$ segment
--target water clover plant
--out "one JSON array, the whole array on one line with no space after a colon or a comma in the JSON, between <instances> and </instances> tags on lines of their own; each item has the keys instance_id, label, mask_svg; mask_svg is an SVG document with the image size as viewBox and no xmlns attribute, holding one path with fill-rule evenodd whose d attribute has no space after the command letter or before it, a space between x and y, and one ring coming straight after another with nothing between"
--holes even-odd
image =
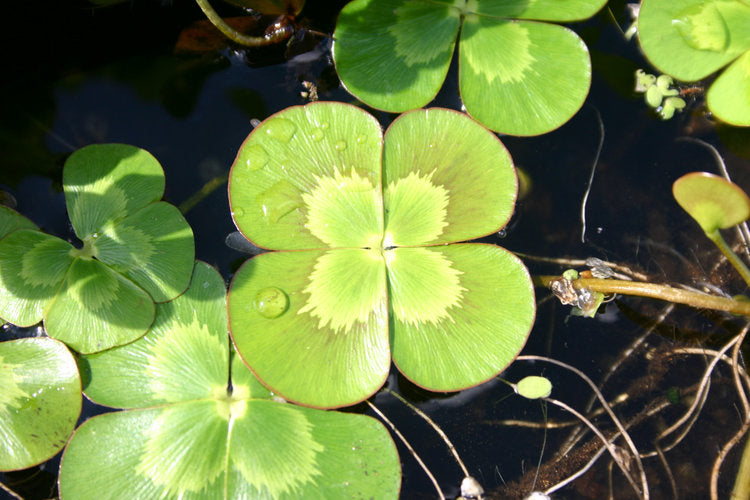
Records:
<instances>
[{"instance_id":1,"label":"water clover plant","mask_svg":"<svg viewBox=\"0 0 750 500\"><path fill-rule=\"evenodd\" d=\"M750 218L750 198L739 186L724 178L705 172L691 172L680 177L673 183L673 196L680 206L698 223L705 234L720 250L750 286L750 270L725 241L721 235L720 230L727 229L740 224Z\"/></svg>"},{"instance_id":2,"label":"water clover plant","mask_svg":"<svg viewBox=\"0 0 750 500\"><path fill-rule=\"evenodd\" d=\"M545 133L565 123L582 105L588 93L591 77L590 57L584 43L572 30L544 21L574 21L590 17L603 6L605 0L580 0L561 2L554 0L513 0L500 2L492 0L355 0L344 7L339 16L334 36L333 55L337 71L346 89L369 106L392 112L400 112L424 106L436 96L446 76L458 37L459 77L460 94L467 112L489 128L507 134L528 136Z\"/></svg>"},{"instance_id":3,"label":"water clover plant","mask_svg":"<svg viewBox=\"0 0 750 500\"><path fill-rule=\"evenodd\" d=\"M42 320L49 336L61 340L79 352L94 352L133 341L147 331L154 318L154 302L170 301L188 286L193 265L194 249L192 230L175 206L160 201L164 190L164 173L158 161L149 153L133 146L116 144L89 145L73 153L66 161L63 172L63 187L72 227L83 245L79 248L64 240L30 228L15 230L0 241L0 318L17 325L30 326ZM0 220L10 215L0 212Z\"/></svg>"},{"instance_id":4,"label":"water clover plant","mask_svg":"<svg viewBox=\"0 0 750 500\"><path fill-rule=\"evenodd\" d=\"M273 250L250 259L236 272L229 290L230 331L240 355L264 384L287 399L317 407L340 407L365 399L380 388L389 372L391 357L404 376L432 391L456 391L487 381L506 367L523 347L535 317L534 293L527 270L516 256L495 245L456 243L495 232L504 226L513 211L518 181L509 154L495 135L462 113L436 108L405 113L393 122L384 136L376 119L357 107L341 103L319 102L285 109L262 122L243 143L229 175L230 206L237 228L257 246Z\"/></svg>"},{"instance_id":5,"label":"water clover plant","mask_svg":"<svg viewBox=\"0 0 750 500\"><path fill-rule=\"evenodd\" d=\"M400 468L396 449L387 431L379 422L367 416L309 409L274 400L236 355L232 355L227 332L226 287L219 273L205 263L197 262L190 288L174 301L158 305L154 326L145 336L130 344L83 357L86 396L100 404L128 409L91 418L76 431L63 455L59 479L61 498L123 497L144 498L397 498L400 484Z\"/></svg>"},{"instance_id":6,"label":"water clover plant","mask_svg":"<svg viewBox=\"0 0 750 500\"><path fill-rule=\"evenodd\" d=\"M738 0L644 0L641 5L638 21L639 39L645 55L655 67L679 80L694 81L704 78L729 64L728 68L716 79L707 92L707 105L718 118L735 125L750 126L750 23L750 3Z\"/></svg>"},{"instance_id":7,"label":"water clover plant","mask_svg":"<svg viewBox=\"0 0 750 500\"><path fill-rule=\"evenodd\" d=\"M62 342L47 338L25 338L0 343L0 437L0 470L7 471L27 468L47 460L62 449L73 430L81 410L81 383L75 359Z\"/></svg>"}]
</instances>

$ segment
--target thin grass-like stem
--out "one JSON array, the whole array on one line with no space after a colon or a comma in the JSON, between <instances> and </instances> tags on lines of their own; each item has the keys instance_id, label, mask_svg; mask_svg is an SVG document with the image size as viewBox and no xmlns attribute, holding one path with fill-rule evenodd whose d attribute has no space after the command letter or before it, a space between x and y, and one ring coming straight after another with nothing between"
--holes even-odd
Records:
<instances>
[{"instance_id":1,"label":"thin grass-like stem","mask_svg":"<svg viewBox=\"0 0 750 500\"><path fill-rule=\"evenodd\" d=\"M628 445L638 467L642 486L642 490L640 493L644 499L648 500L649 496L648 485L643 465L638 451L632 439L623 425L610 407L608 403L599 389L587 375L580 370L566 363L548 357L533 355L522 355L517 357L517 360L531 360L542 361L557 365L569 370L577 375L588 384L597 396L602 406L606 411Z\"/></svg>"},{"instance_id":2,"label":"thin grass-like stem","mask_svg":"<svg viewBox=\"0 0 750 500\"><path fill-rule=\"evenodd\" d=\"M369 405L370 409L379 416L379 418L389 426L394 434L397 436L409 451L431 481L437 492L438 496L441 500L445 500L445 496L441 490L437 480L407 440L389 419L373 404L368 400L364 401Z\"/></svg>"},{"instance_id":3,"label":"thin grass-like stem","mask_svg":"<svg viewBox=\"0 0 750 500\"><path fill-rule=\"evenodd\" d=\"M386 388L384 391L390 394L400 401L415 413L427 422L443 440L456 460L464 475L466 477L470 476L469 472L460 457L455 447L443 430L427 415L418 408L410 403L399 394L392 391Z\"/></svg>"}]
</instances>

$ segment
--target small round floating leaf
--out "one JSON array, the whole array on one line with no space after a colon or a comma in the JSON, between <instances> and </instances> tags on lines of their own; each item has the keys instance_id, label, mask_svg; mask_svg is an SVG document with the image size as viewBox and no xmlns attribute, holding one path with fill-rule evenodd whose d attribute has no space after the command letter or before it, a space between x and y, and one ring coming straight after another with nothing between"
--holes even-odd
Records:
<instances>
[{"instance_id":1,"label":"small round floating leaf","mask_svg":"<svg viewBox=\"0 0 750 500\"><path fill-rule=\"evenodd\" d=\"M50 338L27 338L0 343L0 437L0 470L7 471L27 468L44 461L56 454L66 443L75 426L81 407L81 384L76 363L73 357L63 344Z\"/></svg>"},{"instance_id":2,"label":"small round floating leaf","mask_svg":"<svg viewBox=\"0 0 750 500\"><path fill-rule=\"evenodd\" d=\"M528 399L537 399L549 397L552 389L552 384L547 378L539 376L527 376L518 382L516 386L516 390L518 394Z\"/></svg>"},{"instance_id":3,"label":"small round floating leaf","mask_svg":"<svg viewBox=\"0 0 750 500\"><path fill-rule=\"evenodd\" d=\"M259 314L266 318L272 319L278 317L288 309L289 301L287 296L283 290L275 287L267 287L260 290L255 297L255 306Z\"/></svg>"},{"instance_id":4,"label":"small round floating leaf","mask_svg":"<svg viewBox=\"0 0 750 500\"><path fill-rule=\"evenodd\" d=\"M405 0L356 0L346 5L339 15L334 36L333 55L337 71L346 89L362 101L375 108L393 112L399 112L423 106L434 98L444 81L452 57L460 22L460 12L450 4Z\"/></svg>"},{"instance_id":5,"label":"small round floating leaf","mask_svg":"<svg viewBox=\"0 0 750 500\"><path fill-rule=\"evenodd\" d=\"M704 172L694 172L685 175L676 180L673 185L673 194L676 200L685 211L698 222L704 232L708 234L737 225L750 217L750 200L744 191L736 185L719 176Z\"/></svg>"}]
</instances>

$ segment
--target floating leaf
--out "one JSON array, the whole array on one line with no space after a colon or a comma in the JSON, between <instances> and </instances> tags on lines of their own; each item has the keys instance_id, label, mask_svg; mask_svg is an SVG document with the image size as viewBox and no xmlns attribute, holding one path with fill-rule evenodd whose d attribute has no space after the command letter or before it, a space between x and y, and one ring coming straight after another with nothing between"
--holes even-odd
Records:
<instances>
[{"instance_id":1,"label":"floating leaf","mask_svg":"<svg viewBox=\"0 0 750 500\"><path fill-rule=\"evenodd\" d=\"M50 338L24 338L0 343L0 435L0 470L7 471L27 468L49 459L65 446L78 418L81 408L81 383L75 360L63 344Z\"/></svg>"},{"instance_id":2,"label":"floating leaf","mask_svg":"<svg viewBox=\"0 0 750 500\"><path fill-rule=\"evenodd\" d=\"M282 123L287 130L282 141L267 132L269 124L258 125L245 142L230 173L230 203L238 228L250 241L283 251L264 253L244 263L230 284L229 313L233 341L243 359L270 390L283 398L315 407L339 407L353 404L372 395L386 380L391 356L404 375L428 390L458 391L492 378L512 361L524 344L535 315L533 291L527 271L519 260L498 246L452 243L496 232L510 219L517 193L517 180L508 152L494 135L461 113L440 109L419 110L397 118L386 132L383 146L379 127L370 127L372 117L351 105L321 102L285 110L268 119L271 125ZM263 220L263 199L256 195L282 179L294 185L302 204L277 221ZM281 314L266 314L263 298L269 289L288 301ZM260 169L245 161L261 149L268 152L268 164ZM337 132L329 140L314 129L324 123Z\"/></svg>"},{"instance_id":3,"label":"floating leaf","mask_svg":"<svg viewBox=\"0 0 750 500\"><path fill-rule=\"evenodd\" d=\"M717 80L708 91L708 106L721 119L737 125L750 126L750 101L747 90L750 85L749 57L750 49L750 4L735 0L678 0L667 2L655 0L646 0L642 3L638 19L638 34L644 53L656 68L680 80L695 81L708 76L739 57Z\"/></svg>"},{"instance_id":4,"label":"floating leaf","mask_svg":"<svg viewBox=\"0 0 750 500\"><path fill-rule=\"evenodd\" d=\"M31 221L14 210L6 206L0 205L0 239L12 232L19 229L38 229L36 225Z\"/></svg>"},{"instance_id":5,"label":"floating leaf","mask_svg":"<svg viewBox=\"0 0 750 500\"><path fill-rule=\"evenodd\" d=\"M706 233L713 233L721 229L732 227L750 218L750 200L743 190L733 183L721 177L705 172L692 172L681 177L673 184L673 195L682 208L695 219Z\"/></svg>"},{"instance_id":6,"label":"floating leaf","mask_svg":"<svg viewBox=\"0 0 750 500\"><path fill-rule=\"evenodd\" d=\"M588 52L582 40L569 29L538 21L570 21L590 17L605 4L602 0L579 0L562 4L550 0L496 2L485 0L462 2L387 0L355 0L347 5L340 14L334 36L333 55L339 75L346 89L370 106L392 112L400 112L424 106L435 97L445 78L459 33L459 85L462 99L468 112L483 124L499 132L516 135L537 135L559 127L580 108L588 92L591 74Z\"/></svg>"},{"instance_id":7,"label":"floating leaf","mask_svg":"<svg viewBox=\"0 0 750 500\"><path fill-rule=\"evenodd\" d=\"M164 176L160 165L149 153L133 146L113 144L87 146L70 155L63 171L63 185L73 228L83 243L82 248L76 248L61 239L28 229L19 229L0 241L0 317L17 325L29 326L44 319L48 334L62 340L80 352L90 353L133 341L147 331L154 317L154 303L170 300L185 290L190 279L194 256L193 236L189 225L174 206L158 201L164 191Z\"/></svg>"},{"instance_id":8,"label":"floating leaf","mask_svg":"<svg viewBox=\"0 0 750 500\"><path fill-rule=\"evenodd\" d=\"M384 426L367 416L318 411L271 400L272 395L262 387L241 362L231 362L227 333L227 314L224 282L216 271L200 261L195 268L191 287L175 301L159 305L154 327L147 335L128 345L82 358L87 380L86 395L99 403L132 409L88 419L76 432L63 456L60 474L61 498L131 495L138 498L182 497L223 498L305 498L398 497L400 471L395 448Z\"/></svg>"},{"instance_id":9,"label":"floating leaf","mask_svg":"<svg viewBox=\"0 0 750 500\"><path fill-rule=\"evenodd\" d=\"M517 393L522 396L529 399L537 399L549 397L552 389L552 385L548 378L538 376L527 376L520 380L517 385L516 388Z\"/></svg>"}]
</instances>

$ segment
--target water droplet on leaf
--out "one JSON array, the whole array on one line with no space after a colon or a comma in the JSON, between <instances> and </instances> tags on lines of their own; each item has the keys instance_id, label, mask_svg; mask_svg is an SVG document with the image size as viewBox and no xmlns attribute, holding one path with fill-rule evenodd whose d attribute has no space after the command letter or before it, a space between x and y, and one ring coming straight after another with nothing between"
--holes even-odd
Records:
<instances>
[{"instance_id":1,"label":"water droplet on leaf","mask_svg":"<svg viewBox=\"0 0 750 500\"><path fill-rule=\"evenodd\" d=\"M245 212L243 208L239 207L237 207L232 212L235 217L243 217L245 214Z\"/></svg>"},{"instance_id":2,"label":"water droplet on leaf","mask_svg":"<svg viewBox=\"0 0 750 500\"><path fill-rule=\"evenodd\" d=\"M294 135L296 131L296 125L290 120L282 118L272 118L265 123L265 133L270 137L281 142L288 143Z\"/></svg>"},{"instance_id":3,"label":"water droplet on leaf","mask_svg":"<svg viewBox=\"0 0 750 500\"><path fill-rule=\"evenodd\" d=\"M335 143L334 148L338 151L342 151L346 149L347 145L345 141L341 140Z\"/></svg>"},{"instance_id":4,"label":"water droplet on leaf","mask_svg":"<svg viewBox=\"0 0 750 500\"><path fill-rule=\"evenodd\" d=\"M239 154L238 163L243 164L251 171L259 170L267 164L269 158L267 153L261 145L257 144L252 144L241 149Z\"/></svg>"},{"instance_id":5,"label":"water droplet on leaf","mask_svg":"<svg viewBox=\"0 0 750 500\"><path fill-rule=\"evenodd\" d=\"M266 318L272 319L281 316L287 310L289 303L286 293L280 289L275 287L268 287L260 290L255 297L255 306L260 315Z\"/></svg>"},{"instance_id":6,"label":"water droplet on leaf","mask_svg":"<svg viewBox=\"0 0 750 500\"><path fill-rule=\"evenodd\" d=\"M257 196L256 201L260 206L263 216L270 222L276 223L283 217L303 205L300 191L290 182L286 179L282 179L268 189Z\"/></svg>"},{"instance_id":7,"label":"water droplet on leaf","mask_svg":"<svg viewBox=\"0 0 750 500\"><path fill-rule=\"evenodd\" d=\"M359 144L363 144L366 140L366 136L364 135L359 135L358 137L357 135L356 142Z\"/></svg>"},{"instance_id":8,"label":"water droplet on leaf","mask_svg":"<svg viewBox=\"0 0 750 500\"><path fill-rule=\"evenodd\" d=\"M316 128L311 132L311 137L314 141L318 142L323 139L323 138L325 134L322 129L318 128Z\"/></svg>"}]
</instances>

